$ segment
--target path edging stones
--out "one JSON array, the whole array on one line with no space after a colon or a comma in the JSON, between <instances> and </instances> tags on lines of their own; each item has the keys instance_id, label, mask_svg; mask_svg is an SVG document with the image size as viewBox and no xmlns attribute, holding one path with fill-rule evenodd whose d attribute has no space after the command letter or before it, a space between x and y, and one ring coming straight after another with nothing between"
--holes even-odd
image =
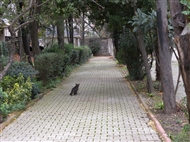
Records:
<instances>
[{"instance_id":1,"label":"path edging stones","mask_svg":"<svg viewBox=\"0 0 190 142\"><path fill-rule=\"evenodd\" d=\"M135 91L134 86L129 82L130 87L129 88L133 90L133 91L137 96L140 101L147 112L148 116L150 117L153 122L154 120L154 123L158 132L165 142L171 142L171 139L170 139L160 123L156 118L151 112L146 104L143 100L141 95Z\"/></svg>"}]
</instances>

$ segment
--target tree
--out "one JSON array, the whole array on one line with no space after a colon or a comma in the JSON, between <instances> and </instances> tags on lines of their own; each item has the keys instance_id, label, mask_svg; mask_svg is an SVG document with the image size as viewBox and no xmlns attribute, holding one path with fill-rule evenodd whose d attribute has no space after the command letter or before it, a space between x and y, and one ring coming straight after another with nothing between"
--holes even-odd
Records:
<instances>
[{"instance_id":1,"label":"tree","mask_svg":"<svg viewBox=\"0 0 190 142\"><path fill-rule=\"evenodd\" d=\"M190 35L186 30L185 32L185 27L189 26L189 20L188 18L190 9L189 8L190 2L187 0L185 0L181 1L186 7L187 5L187 11L183 12L183 8L181 4L180 4L180 0L174 0L176 1L169 0L170 12L172 24L174 28L175 37L175 41L179 57L179 63L183 81L187 98L187 106L189 117L189 124L190 122L190 42L189 37L190 39ZM186 14L187 16L184 16L182 13ZM183 31L184 29L184 33Z\"/></svg>"},{"instance_id":2,"label":"tree","mask_svg":"<svg viewBox=\"0 0 190 142\"><path fill-rule=\"evenodd\" d=\"M64 40L65 26L64 22L66 19L70 19L68 20L69 22L69 29L65 29L69 31L70 31L70 40L73 44L73 19L72 14L74 11L73 3L72 0L71 1L63 0L56 0L55 15L56 18L55 19L56 23L55 21L57 28L57 32L58 44L60 48L64 50Z\"/></svg>"},{"instance_id":3,"label":"tree","mask_svg":"<svg viewBox=\"0 0 190 142\"><path fill-rule=\"evenodd\" d=\"M38 37L39 21L40 20L34 19L34 21L30 23L30 35L32 43L31 47L32 45L32 48L33 56L38 55L39 55L41 51L40 52ZM36 0L36 6L30 11L31 17L38 16L41 12L41 8L42 0Z\"/></svg>"},{"instance_id":4,"label":"tree","mask_svg":"<svg viewBox=\"0 0 190 142\"><path fill-rule=\"evenodd\" d=\"M56 24L57 28L57 38L59 47L64 50L64 19L58 19Z\"/></svg>"},{"instance_id":5,"label":"tree","mask_svg":"<svg viewBox=\"0 0 190 142\"><path fill-rule=\"evenodd\" d=\"M145 16L148 16L144 13L140 11L142 10L138 9L136 10L136 16L134 16L132 21L128 22L131 23L134 27L134 32L136 32L137 36L138 47L141 52L143 60L143 61L145 68L147 80L147 84L148 92L150 93L154 93L153 83L152 82L152 78L150 72L150 68L148 62L147 56L147 52L145 47L144 36L143 31L147 32L149 30L145 28L147 26L144 26L149 24L147 23L151 22L147 20L150 20Z\"/></svg>"},{"instance_id":6,"label":"tree","mask_svg":"<svg viewBox=\"0 0 190 142\"><path fill-rule=\"evenodd\" d=\"M29 63L32 65L32 62L30 54L30 43L29 30L29 26L28 26L29 24L25 26L20 28L20 36L22 37L22 41L20 45L22 48L22 44L23 44L23 48L26 55ZM24 9L24 5L25 5L23 1L20 1L17 5L17 11L18 13L22 13L23 9ZM19 24L21 25L26 22L25 19L27 19L23 16L22 15L19 19Z\"/></svg>"},{"instance_id":7,"label":"tree","mask_svg":"<svg viewBox=\"0 0 190 142\"><path fill-rule=\"evenodd\" d=\"M73 38L74 40L74 36L73 23L73 15L71 14L68 19L69 25L69 29L70 33L69 31L70 35L69 33L70 37L70 42L69 43L73 44L74 43Z\"/></svg>"},{"instance_id":8,"label":"tree","mask_svg":"<svg viewBox=\"0 0 190 142\"><path fill-rule=\"evenodd\" d=\"M119 43L119 51L116 56L117 56L117 60L121 63L127 66L128 73L129 73L128 75L131 80L143 80L146 74L144 70L144 66L141 53L138 47L138 43L137 42L135 33L133 32L129 29L125 29L123 34L121 34L119 38L120 38Z\"/></svg>"},{"instance_id":9,"label":"tree","mask_svg":"<svg viewBox=\"0 0 190 142\"><path fill-rule=\"evenodd\" d=\"M99 1L99 4L103 6L105 8L103 9L99 8L99 11L94 5L90 5L90 14L89 18L94 22L96 26L103 26L106 22L108 26L108 31L111 32L111 33L116 51L116 57L118 57L117 55L120 51L119 42L124 30L128 29L132 30L134 26L127 22L130 21L134 15L134 6L137 7L142 8L145 12L149 12L151 7L155 6L155 2L149 1L148 3L141 0L138 0L138 2L133 0L125 1L119 0L121 1L114 1L114 0L109 2L105 1ZM141 55L143 55L144 59L144 64L146 67L147 71L146 75L147 75L149 92L153 92L153 86L151 76L149 71L150 67L147 62L147 59L148 55L146 55L145 45L143 49L142 46L144 43L144 37L147 33L143 35L141 31L140 32L141 28L140 26L138 34L135 35L137 39L136 43L137 42L141 50ZM114 10L117 9L119 10Z\"/></svg>"},{"instance_id":10,"label":"tree","mask_svg":"<svg viewBox=\"0 0 190 142\"><path fill-rule=\"evenodd\" d=\"M167 26L168 28L167 15L167 0L158 0L156 1L157 9L157 19L158 25L157 23L158 28L159 42L159 56L161 75L161 82L163 94L163 98L165 114L166 113L168 114L176 112L176 105L174 89L172 72L171 63L171 52L169 48L169 40Z\"/></svg>"},{"instance_id":11,"label":"tree","mask_svg":"<svg viewBox=\"0 0 190 142\"><path fill-rule=\"evenodd\" d=\"M27 15L32 8L34 8L35 5L36 7L36 2L35 4L34 0L30 0L28 4L25 8L25 9L21 10L23 11L21 12L17 15L14 13L16 13L15 11L15 7L16 7L14 2L12 3L13 7L9 9L8 13L11 14L8 16L11 16L10 21L10 25L8 27L9 31L11 35L9 45L11 47L9 59L8 63L3 70L3 71L0 72L0 80L2 80L2 79L6 74L11 65L12 65L13 61L16 48L15 44L17 40L16 39L16 32L20 29L27 25L33 21L33 19L32 19L25 21L24 21L19 24L18 25L19 21L19 20L23 18L23 16ZM7 7L7 5L3 5L6 7Z\"/></svg>"}]
</instances>

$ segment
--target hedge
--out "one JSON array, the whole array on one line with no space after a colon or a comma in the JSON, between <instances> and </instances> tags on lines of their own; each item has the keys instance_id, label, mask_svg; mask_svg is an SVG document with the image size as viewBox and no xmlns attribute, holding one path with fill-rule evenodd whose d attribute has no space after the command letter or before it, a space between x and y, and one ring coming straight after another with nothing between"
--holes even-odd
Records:
<instances>
[{"instance_id":1,"label":"hedge","mask_svg":"<svg viewBox=\"0 0 190 142\"><path fill-rule=\"evenodd\" d=\"M58 77L68 76L67 75L67 70L68 66L85 63L91 56L92 53L91 52L90 48L86 47L87 46L78 47L74 47L71 45L67 45L64 52L62 49L58 49L56 46L52 47L57 49L46 49L46 51L39 55L35 58L35 67L39 72L38 76L37 74L39 80L43 81L43 84L46 85L49 81L53 80Z\"/></svg>"}]
</instances>

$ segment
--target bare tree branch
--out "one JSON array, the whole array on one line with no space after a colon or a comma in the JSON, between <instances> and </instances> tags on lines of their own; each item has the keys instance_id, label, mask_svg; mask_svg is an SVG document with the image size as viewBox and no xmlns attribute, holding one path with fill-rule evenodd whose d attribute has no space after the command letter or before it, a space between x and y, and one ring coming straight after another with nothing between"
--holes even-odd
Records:
<instances>
[{"instance_id":1,"label":"bare tree branch","mask_svg":"<svg viewBox=\"0 0 190 142\"><path fill-rule=\"evenodd\" d=\"M50 1L48 0L38 5L35 5L35 7L39 7L48 2Z\"/></svg>"},{"instance_id":2,"label":"bare tree branch","mask_svg":"<svg viewBox=\"0 0 190 142\"><path fill-rule=\"evenodd\" d=\"M4 67L3 71L0 72L0 82L6 74L8 70L12 64L14 60L15 49L12 45L14 44L10 43L11 51L9 58L8 64Z\"/></svg>"},{"instance_id":3,"label":"bare tree branch","mask_svg":"<svg viewBox=\"0 0 190 142\"><path fill-rule=\"evenodd\" d=\"M15 18L14 19L10 25L12 26L13 25L19 20L19 18L26 14L34 5L33 3L32 5L33 0L30 1L30 6L28 7L21 13Z\"/></svg>"},{"instance_id":4,"label":"bare tree branch","mask_svg":"<svg viewBox=\"0 0 190 142\"><path fill-rule=\"evenodd\" d=\"M23 23L13 30L16 31L28 24L33 22L35 20L31 20L29 21L28 21L24 23Z\"/></svg>"},{"instance_id":5,"label":"bare tree branch","mask_svg":"<svg viewBox=\"0 0 190 142\"><path fill-rule=\"evenodd\" d=\"M17 30L18 30L24 26L34 21L32 20L28 21L24 23L23 23L17 27L15 29L16 24L20 19L20 18L26 14L35 6L36 6L36 5L36 0L30 0L30 2L29 6L25 9L18 15L15 17L8 27L9 31L11 35L11 39L10 44L11 48L11 52L10 54L8 63L3 70L3 71L0 72L0 79L1 81L6 74L8 70L12 64L14 60L15 49L16 35L17 34L15 34ZM37 6L40 6L45 3L45 2L39 5L37 5ZM47 2L50 0L45 1Z\"/></svg>"},{"instance_id":6,"label":"bare tree branch","mask_svg":"<svg viewBox=\"0 0 190 142\"><path fill-rule=\"evenodd\" d=\"M178 77L176 87L174 92L175 94L176 95L178 88L180 80L181 72L180 66L181 67L179 58L173 47L171 45L171 48L178 62L178 66L179 64L178 69ZM178 46L176 42L175 41L176 46Z\"/></svg>"},{"instance_id":7,"label":"bare tree branch","mask_svg":"<svg viewBox=\"0 0 190 142\"><path fill-rule=\"evenodd\" d=\"M104 7L95 1L93 0L91 1L93 2L97 5L103 9L106 8Z\"/></svg>"},{"instance_id":8,"label":"bare tree branch","mask_svg":"<svg viewBox=\"0 0 190 142\"><path fill-rule=\"evenodd\" d=\"M84 20L85 23L93 30L101 37L102 37L96 29L96 28L91 26L88 22Z\"/></svg>"}]
</instances>

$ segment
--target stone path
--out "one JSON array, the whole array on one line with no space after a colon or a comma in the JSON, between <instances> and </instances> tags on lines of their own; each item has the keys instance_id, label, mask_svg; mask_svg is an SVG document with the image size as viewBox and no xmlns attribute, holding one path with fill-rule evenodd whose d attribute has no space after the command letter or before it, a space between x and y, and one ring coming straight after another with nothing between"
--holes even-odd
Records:
<instances>
[{"instance_id":1,"label":"stone path","mask_svg":"<svg viewBox=\"0 0 190 142\"><path fill-rule=\"evenodd\" d=\"M27 110L17 119L3 130L0 134L0 138L1 142L162 142L155 130L148 126L149 119L146 113L141 106L137 98L128 87L128 85L122 74L116 66L116 63L110 57L94 57L87 63L80 67L75 71L66 79L62 83L62 84L45 96L32 107ZM78 95L74 96L69 95L71 89L76 83L80 83Z\"/></svg>"}]
</instances>

